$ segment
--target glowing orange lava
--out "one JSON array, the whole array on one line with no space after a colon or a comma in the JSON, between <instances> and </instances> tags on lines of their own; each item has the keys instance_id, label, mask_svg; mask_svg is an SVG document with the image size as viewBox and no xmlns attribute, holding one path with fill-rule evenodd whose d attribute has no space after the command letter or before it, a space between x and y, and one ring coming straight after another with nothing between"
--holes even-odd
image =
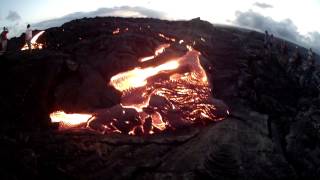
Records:
<instances>
[{"instance_id":1,"label":"glowing orange lava","mask_svg":"<svg viewBox=\"0 0 320 180\"><path fill-rule=\"evenodd\" d=\"M121 73L112 77L110 83L110 84L120 91L123 91L128 90L132 88L136 88L144 86L147 84L147 80L148 78L157 74L160 72L165 71L176 69L178 66L179 68L179 62L175 60L173 60L155 67L150 67L142 69L140 68L136 68L132 70L127 72Z\"/></svg>"},{"instance_id":2,"label":"glowing orange lava","mask_svg":"<svg viewBox=\"0 0 320 180\"><path fill-rule=\"evenodd\" d=\"M37 33L31 40L31 49L41 49L43 48L43 44L42 43L38 43L36 42L37 40L45 31L41 31ZM28 44L27 46L27 42L21 49L22 51L27 50L29 49Z\"/></svg>"},{"instance_id":3,"label":"glowing orange lava","mask_svg":"<svg viewBox=\"0 0 320 180\"><path fill-rule=\"evenodd\" d=\"M174 42L177 40L174 38L170 38L161 33L159 33L158 36L164 38L165 40Z\"/></svg>"},{"instance_id":4,"label":"glowing orange lava","mask_svg":"<svg viewBox=\"0 0 320 180\"><path fill-rule=\"evenodd\" d=\"M86 124L89 119L93 118L93 115L89 114L68 114L63 111L58 111L51 113L50 116L52 122L60 123L59 127L63 129L65 128L69 128L76 127L82 124Z\"/></svg>"},{"instance_id":5,"label":"glowing orange lava","mask_svg":"<svg viewBox=\"0 0 320 180\"><path fill-rule=\"evenodd\" d=\"M115 75L111 79L110 84L118 90L122 92L121 105L124 108L135 109L139 114L140 121L137 125L133 126L129 134L133 135L139 132L145 134L152 134L155 130L160 131L177 128L182 124L192 124L197 120L205 119L213 121L222 120L215 115L216 107L212 104L210 99L211 95L211 91L206 74L200 63L199 57L200 53L192 48L191 46L187 46L188 52L183 56L158 65L145 68L136 68L132 70ZM150 124L150 128L144 124ZM147 113L144 111L151 111Z\"/></svg>"},{"instance_id":6,"label":"glowing orange lava","mask_svg":"<svg viewBox=\"0 0 320 180\"><path fill-rule=\"evenodd\" d=\"M163 44L159 46L155 51L154 55L145 57L139 59L139 62L143 62L151 60L158 56L164 52L166 48L170 47L170 44Z\"/></svg>"},{"instance_id":7,"label":"glowing orange lava","mask_svg":"<svg viewBox=\"0 0 320 180\"><path fill-rule=\"evenodd\" d=\"M113 31L113 35L121 33L120 32L120 28L117 28L117 29Z\"/></svg>"},{"instance_id":8,"label":"glowing orange lava","mask_svg":"<svg viewBox=\"0 0 320 180\"><path fill-rule=\"evenodd\" d=\"M189 125L197 123L204 123L210 121L219 121L229 114L229 110L225 106L216 107L206 73L200 62L200 52L194 49L189 45L184 46L186 53L181 57L160 62L156 62L152 65L147 67L137 67L131 70L117 74L111 77L109 84L122 93L120 104L106 109L98 110L92 114L66 114L63 112L55 112L50 115L53 122L59 122L66 127L73 127L84 123L86 127L102 133L110 133L117 132L131 135L152 134L168 130L172 130ZM141 63L155 58L165 51L166 48L170 48L170 44L163 44L156 49L153 56L144 57L139 59ZM160 37L168 38L162 34L159 34ZM179 44L184 42L180 39Z\"/></svg>"}]
</instances>

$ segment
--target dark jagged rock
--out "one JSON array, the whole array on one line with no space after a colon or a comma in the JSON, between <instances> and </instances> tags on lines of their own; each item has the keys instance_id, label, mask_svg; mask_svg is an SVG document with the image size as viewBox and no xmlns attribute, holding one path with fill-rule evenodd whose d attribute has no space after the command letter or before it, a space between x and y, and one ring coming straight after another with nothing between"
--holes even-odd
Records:
<instances>
[{"instance_id":1,"label":"dark jagged rock","mask_svg":"<svg viewBox=\"0 0 320 180\"><path fill-rule=\"evenodd\" d=\"M317 65L309 73L289 63L289 58L293 56L295 45L288 42L288 56L277 47L283 40L275 39L275 45L269 52L263 48L263 34L248 30L230 27L214 26L197 18L190 21L167 21L152 19L99 17L74 20L58 27L48 29L37 41L45 44L45 49L29 52L19 51L23 43L23 36L9 40L9 52L0 57L0 79L2 83L0 101L1 122L0 142L1 146L0 155L1 162L0 171L0 179L193 179L317 179L320 175L320 148L319 95L320 71ZM220 106L224 108L229 107L230 116L219 123L210 123L205 126L192 126L153 135L146 135L134 137L120 134L110 134L104 135L84 129L61 131L53 130L54 125L50 123L49 113L56 110L63 109L68 112L90 112L96 109L119 109L120 93L107 84L113 75L136 67L140 57L152 55L155 47L169 41L158 36L159 32L178 41L182 39L202 53L201 62L206 71L213 89L213 94ZM181 49L175 45L158 59L181 56ZM150 127L146 125L135 130L135 134L142 134L143 129L149 131ZM152 99L156 105L166 102L156 97ZM127 125L115 124L127 132ZM115 28L120 28L120 34L112 35ZM301 47L302 61L306 59L303 55L307 51ZM119 112L115 110L101 115Z\"/></svg>"}]
</instances>

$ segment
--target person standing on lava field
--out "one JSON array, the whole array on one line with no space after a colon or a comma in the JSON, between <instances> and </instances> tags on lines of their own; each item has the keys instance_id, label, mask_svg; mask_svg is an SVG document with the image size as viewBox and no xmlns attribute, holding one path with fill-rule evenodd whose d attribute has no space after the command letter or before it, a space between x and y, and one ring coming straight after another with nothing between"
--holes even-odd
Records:
<instances>
[{"instance_id":1,"label":"person standing on lava field","mask_svg":"<svg viewBox=\"0 0 320 180\"><path fill-rule=\"evenodd\" d=\"M289 56L288 51L288 46L286 42L287 41L281 41L281 43L278 48L280 49L280 53L279 62L283 67L286 67L288 63Z\"/></svg>"},{"instance_id":2,"label":"person standing on lava field","mask_svg":"<svg viewBox=\"0 0 320 180\"><path fill-rule=\"evenodd\" d=\"M264 48L268 49L266 48L268 48L270 38L269 35L268 31L266 29L264 39Z\"/></svg>"},{"instance_id":3,"label":"person standing on lava field","mask_svg":"<svg viewBox=\"0 0 320 180\"><path fill-rule=\"evenodd\" d=\"M27 29L25 33L25 39L29 49L31 51L32 48L31 43L32 35L32 31L30 27L30 24L28 24L27 27Z\"/></svg>"},{"instance_id":4,"label":"person standing on lava field","mask_svg":"<svg viewBox=\"0 0 320 180\"><path fill-rule=\"evenodd\" d=\"M271 50L273 46L274 42L274 36L272 33L269 38L269 40L268 49Z\"/></svg>"},{"instance_id":5,"label":"person standing on lava field","mask_svg":"<svg viewBox=\"0 0 320 180\"><path fill-rule=\"evenodd\" d=\"M3 30L1 34L1 38L2 52L5 52L7 49L8 38L7 35L9 32L7 28L5 27L3 27Z\"/></svg>"},{"instance_id":6,"label":"person standing on lava field","mask_svg":"<svg viewBox=\"0 0 320 180\"><path fill-rule=\"evenodd\" d=\"M315 55L313 51L312 52L312 48L311 47L308 51L307 60L309 66L314 66L315 62Z\"/></svg>"},{"instance_id":7,"label":"person standing on lava field","mask_svg":"<svg viewBox=\"0 0 320 180\"><path fill-rule=\"evenodd\" d=\"M302 70L302 57L300 53L300 51L298 47L297 46L293 55L289 60L289 65L287 71L287 72L293 76L297 83L298 82L299 82L300 77L303 71Z\"/></svg>"},{"instance_id":8,"label":"person standing on lava field","mask_svg":"<svg viewBox=\"0 0 320 180\"><path fill-rule=\"evenodd\" d=\"M267 30L265 32L264 40L264 44L265 54L270 56L271 54L272 43L273 39L273 35L271 33L271 37L269 34Z\"/></svg>"}]
</instances>

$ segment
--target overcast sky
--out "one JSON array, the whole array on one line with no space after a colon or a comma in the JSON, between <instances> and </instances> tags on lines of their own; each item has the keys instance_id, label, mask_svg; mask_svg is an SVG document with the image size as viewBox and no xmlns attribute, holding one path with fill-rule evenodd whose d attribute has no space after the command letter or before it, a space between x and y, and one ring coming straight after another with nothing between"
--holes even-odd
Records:
<instances>
[{"instance_id":1,"label":"overcast sky","mask_svg":"<svg viewBox=\"0 0 320 180\"><path fill-rule=\"evenodd\" d=\"M197 17L215 23L234 25L247 27L260 30L268 29L278 36L301 43L313 44L311 46L320 50L320 22L318 19L320 16L320 0L236 0L199 0L189 1L157 0L49 0L1 0L0 5L0 26L5 26L9 27L10 33L10 37L21 34L28 22L40 28L46 28L52 26L59 26L63 23L76 18L81 18L85 16L93 17L96 16L130 16L151 17L174 20L179 19L189 19Z\"/></svg>"}]
</instances>

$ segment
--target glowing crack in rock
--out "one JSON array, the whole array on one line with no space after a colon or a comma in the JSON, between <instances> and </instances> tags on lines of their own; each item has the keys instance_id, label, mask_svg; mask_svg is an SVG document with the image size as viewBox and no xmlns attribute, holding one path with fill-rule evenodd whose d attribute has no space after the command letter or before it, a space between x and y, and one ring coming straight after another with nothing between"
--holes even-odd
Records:
<instances>
[{"instance_id":1,"label":"glowing crack in rock","mask_svg":"<svg viewBox=\"0 0 320 180\"><path fill-rule=\"evenodd\" d=\"M37 33L31 40L31 49L41 49L43 48L43 44L41 43L37 43L38 38L46 31L41 31ZM27 44L26 42L25 44L21 49L22 51L30 49L29 48Z\"/></svg>"}]
</instances>

